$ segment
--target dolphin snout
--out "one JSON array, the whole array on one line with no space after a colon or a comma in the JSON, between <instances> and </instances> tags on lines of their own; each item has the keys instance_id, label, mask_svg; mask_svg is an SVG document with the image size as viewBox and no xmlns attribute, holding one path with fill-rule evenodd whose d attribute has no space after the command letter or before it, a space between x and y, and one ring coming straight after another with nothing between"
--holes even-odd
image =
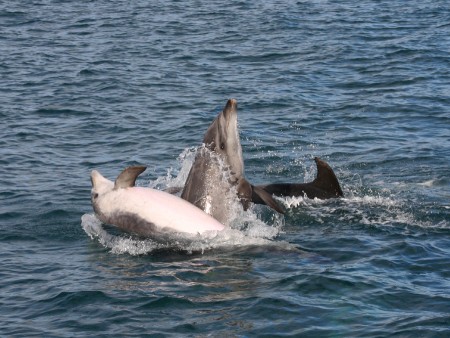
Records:
<instances>
[{"instance_id":1,"label":"dolphin snout","mask_svg":"<svg viewBox=\"0 0 450 338\"><path fill-rule=\"evenodd\" d=\"M102 175L96 170L92 170L90 176L92 177L90 178L94 178L100 176Z\"/></svg>"},{"instance_id":2,"label":"dolphin snout","mask_svg":"<svg viewBox=\"0 0 450 338\"><path fill-rule=\"evenodd\" d=\"M223 112L226 118L230 117L227 115L238 112L237 111L237 100L235 99L229 99L226 104L223 110Z\"/></svg>"},{"instance_id":3,"label":"dolphin snout","mask_svg":"<svg viewBox=\"0 0 450 338\"><path fill-rule=\"evenodd\" d=\"M104 177L96 170L92 170L91 173L90 177L91 181L92 187L95 187L98 183L101 177L102 178Z\"/></svg>"},{"instance_id":4,"label":"dolphin snout","mask_svg":"<svg viewBox=\"0 0 450 338\"><path fill-rule=\"evenodd\" d=\"M237 104L237 100L232 98L228 100L226 106L226 107L230 106L234 109L236 109Z\"/></svg>"}]
</instances>

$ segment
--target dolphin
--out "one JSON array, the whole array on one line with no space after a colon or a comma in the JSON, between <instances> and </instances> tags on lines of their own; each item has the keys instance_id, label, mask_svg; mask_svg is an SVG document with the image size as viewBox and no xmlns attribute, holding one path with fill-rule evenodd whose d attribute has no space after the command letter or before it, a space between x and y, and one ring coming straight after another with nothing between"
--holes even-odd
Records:
<instances>
[{"instance_id":1,"label":"dolphin","mask_svg":"<svg viewBox=\"0 0 450 338\"><path fill-rule=\"evenodd\" d=\"M331 167L324 161L317 157L314 158L317 168L317 175L315 180L311 182L299 184L293 183L279 183L263 185L258 185L258 187L275 196L305 196L309 198L327 199L334 198L343 197L343 193L337 178ZM252 199L254 203L264 203L264 201L258 201L256 196L256 200Z\"/></svg>"},{"instance_id":2,"label":"dolphin","mask_svg":"<svg viewBox=\"0 0 450 338\"><path fill-rule=\"evenodd\" d=\"M92 185L91 200L93 208L98 218L104 223L117 226L121 230L141 236L157 239L174 232L192 234L201 234L207 231L220 231L224 229L224 225L220 223L212 217L183 199L165 192L149 188L135 186L136 178L147 168L143 166L132 166L123 170L114 182L107 179L94 169L91 173L91 181Z\"/></svg>"},{"instance_id":3,"label":"dolphin","mask_svg":"<svg viewBox=\"0 0 450 338\"><path fill-rule=\"evenodd\" d=\"M237 100L229 99L223 109L208 128L203 139L203 146L198 150L194 161L181 194L181 198L193 204L224 224L229 220L231 208L229 198L234 198L233 189L235 189L238 199L246 211L254 199L261 204L265 204L280 213L284 213L284 211L273 198L270 193L259 187L255 187L244 178L244 169L243 158L238 129L237 118Z\"/></svg>"}]
</instances>

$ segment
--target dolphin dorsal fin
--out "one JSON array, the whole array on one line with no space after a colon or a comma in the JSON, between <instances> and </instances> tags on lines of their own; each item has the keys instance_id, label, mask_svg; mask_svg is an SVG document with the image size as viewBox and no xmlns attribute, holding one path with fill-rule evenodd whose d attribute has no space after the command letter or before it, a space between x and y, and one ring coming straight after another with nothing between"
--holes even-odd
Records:
<instances>
[{"instance_id":1,"label":"dolphin dorsal fin","mask_svg":"<svg viewBox=\"0 0 450 338\"><path fill-rule=\"evenodd\" d=\"M342 197L343 193L337 178L334 172L330 166L325 162L316 156L314 159L316 163L317 167L317 175L316 179L312 183L312 184L322 189L330 192L336 195L336 197Z\"/></svg>"},{"instance_id":2,"label":"dolphin dorsal fin","mask_svg":"<svg viewBox=\"0 0 450 338\"><path fill-rule=\"evenodd\" d=\"M130 166L123 170L116 179L115 181L114 190L116 190L122 188L134 187L135 185L136 178L144 171L145 171L147 167L143 166Z\"/></svg>"}]
</instances>

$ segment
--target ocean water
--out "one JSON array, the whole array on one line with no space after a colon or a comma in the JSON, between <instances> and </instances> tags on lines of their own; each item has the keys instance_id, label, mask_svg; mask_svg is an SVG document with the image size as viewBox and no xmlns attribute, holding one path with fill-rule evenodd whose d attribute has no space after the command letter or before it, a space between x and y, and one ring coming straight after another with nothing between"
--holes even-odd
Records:
<instances>
[{"instance_id":1,"label":"ocean water","mask_svg":"<svg viewBox=\"0 0 450 338\"><path fill-rule=\"evenodd\" d=\"M21 1L16 0L0 3L0 337L156 336L229 337L278 336L333 337L450 337L450 7L447 1L231 1L206 3L195 1ZM323 201L291 197L280 200L287 210L284 218L259 205L246 212L236 208L231 228L216 236L159 244L125 235L95 219L90 202L90 170L97 169L112 180L128 165L140 164L149 166L137 185L161 188L182 185L207 126L231 97L238 99L240 132L247 179L253 183L312 181L315 176L314 155L323 158L334 168L346 197Z\"/></svg>"}]
</instances>

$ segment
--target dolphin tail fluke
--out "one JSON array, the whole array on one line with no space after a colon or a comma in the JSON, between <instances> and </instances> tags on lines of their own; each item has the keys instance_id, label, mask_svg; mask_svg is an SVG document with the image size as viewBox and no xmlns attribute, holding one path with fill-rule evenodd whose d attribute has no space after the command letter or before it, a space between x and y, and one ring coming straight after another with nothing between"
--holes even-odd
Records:
<instances>
[{"instance_id":1,"label":"dolphin tail fluke","mask_svg":"<svg viewBox=\"0 0 450 338\"><path fill-rule=\"evenodd\" d=\"M324 161L317 157L314 158L317 166L317 177L312 183L314 186L327 192L336 197L342 197L343 193L337 178L334 172L330 166Z\"/></svg>"},{"instance_id":2,"label":"dolphin tail fluke","mask_svg":"<svg viewBox=\"0 0 450 338\"><path fill-rule=\"evenodd\" d=\"M115 181L114 189L116 190L122 188L126 188L135 186L135 182L137 177L144 171L145 171L147 167L143 166L130 166L132 167L128 167L121 172Z\"/></svg>"},{"instance_id":3,"label":"dolphin tail fluke","mask_svg":"<svg viewBox=\"0 0 450 338\"><path fill-rule=\"evenodd\" d=\"M264 204L268 206L274 210L282 214L286 213L285 212L281 207L273 198L271 194L266 191L261 187L252 185L252 202L258 204Z\"/></svg>"}]
</instances>

